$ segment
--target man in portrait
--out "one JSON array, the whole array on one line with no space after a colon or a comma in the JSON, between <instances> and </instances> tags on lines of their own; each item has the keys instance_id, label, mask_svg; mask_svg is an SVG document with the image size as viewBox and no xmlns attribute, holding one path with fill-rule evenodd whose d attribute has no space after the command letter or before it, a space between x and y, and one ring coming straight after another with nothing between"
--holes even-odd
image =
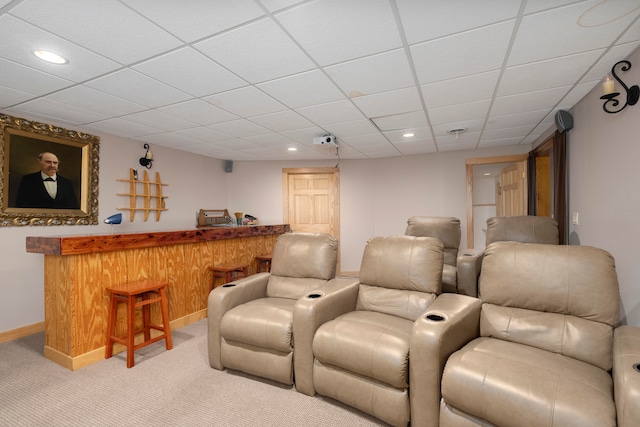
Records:
<instances>
[{"instance_id":1,"label":"man in portrait","mask_svg":"<svg viewBox=\"0 0 640 427\"><path fill-rule=\"evenodd\" d=\"M58 156L50 152L44 152L37 155L37 160L40 167L40 171L23 176L19 186L16 202L17 208L41 208L64 209L80 209L78 204L72 181L58 174L59 164Z\"/></svg>"}]
</instances>

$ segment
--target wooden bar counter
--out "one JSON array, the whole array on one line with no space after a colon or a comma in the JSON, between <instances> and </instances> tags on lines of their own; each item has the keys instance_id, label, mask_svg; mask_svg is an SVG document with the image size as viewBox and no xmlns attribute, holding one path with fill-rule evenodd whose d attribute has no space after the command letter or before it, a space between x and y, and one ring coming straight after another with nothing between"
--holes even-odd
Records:
<instances>
[{"instance_id":1,"label":"wooden bar counter","mask_svg":"<svg viewBox=\"0 0 640 427\"><path fill-rule=\"evenodd\" d=\"M167 282L167 296L172 331L206 317L207 301L211 280L210 265L240 262L250 264L249 274L254 274L257 268L255 256L271 252L278 236L290 231L290 225L284 224L251 226L199 228L194 230L86 236L50 237L26 237L26 252L44 254L45 356L69 369L74 370L103 359L106 341L109 300L106 288L117 284L150 278ZM123 308L118 314L116 333L123 334L126 329L126 314ZM152 318L160 320L160 313L152 311ZM125 346L115 346L114 353L123 350Z\"/></svg>"}]
</instances>

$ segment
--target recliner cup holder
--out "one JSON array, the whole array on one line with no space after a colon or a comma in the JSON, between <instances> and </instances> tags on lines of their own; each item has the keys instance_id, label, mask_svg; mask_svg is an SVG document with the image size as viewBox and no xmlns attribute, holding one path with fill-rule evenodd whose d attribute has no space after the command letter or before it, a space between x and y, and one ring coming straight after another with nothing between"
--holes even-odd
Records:
<instances>
[{"instance_id":1,"label":"recliner cup holder","mask_svg":"<svg viewBox=\"0 0 640 427\"><path fill-rule=\"evenodd\" d=\"M640 363L635 363L633 366L633 368L635 371L640 373Z\"/></svg>"},{"instance_id":2,"label":"recliner cup holder","mask_svg":"<svg viewBox=\"0 0 640 427\"><path fill-rule=\"evenodd\" d=\"M235 287L237 285L234 283L228 283L230 284L225 284L221 286L227 288L231 287Z\"/></svg>"},{"instance_id":3,"label":"recliner cup holder","mask_svg":"<svg viewBox=\"0 0 640 427\"><path fill-rule=\"evenodd\" d=\"M425 317L426 319L431 321L438 322L446 320L445 316L439 314L431 313L432 314L427 314Z\"/></svg>"},{"instance_id":4,"label":"recliner cup holder","mask_svg":"<svg viewBox=\"0 0 640 427\"><path fill-rule=\"evenodd\" d=\"M323 295L319 293L313 293L306 296L309 298L314 299L322 297Z\"/></svg>"}]
</instances>

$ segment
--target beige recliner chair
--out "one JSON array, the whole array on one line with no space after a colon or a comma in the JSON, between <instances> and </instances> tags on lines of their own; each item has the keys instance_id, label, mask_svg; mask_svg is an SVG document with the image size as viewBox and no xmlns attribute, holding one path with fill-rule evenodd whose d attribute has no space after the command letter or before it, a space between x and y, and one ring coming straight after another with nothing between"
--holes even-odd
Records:
<instances>
[{"instance_id":1,"label":"beige recliner chair","mask_svg":"<svg viewBox=\"0 0 640 427\"><path fill-rule=\"evenodd\" d=\"M334 237L327 234L294 233L281 235L276 241L273 252L271 271L267 273L259 273L213 289L208 297L208 353L211 367L221 370L225 368L234 369L289 385L293 383L293 366L294 350L297 346L292 327L293 308L296 300L313 290L321 288L335 277L337 260L338 242Z\"/></svg>"},{"instance_id":2,"label":"beige recliner chair","mask_svg":"<svg viewBox=\"0 0 640 427\"><path fill-rule=\"evenodd\" d=\"M477 293L477 263L480 255L476 252L467 250L460 250L461 232L460 219L453 217L414 216L408 219L405 235L424 237L433 237L441 240L444 247L444 262L442 280L442 292L458 293L475 297Z\"/></svg>"},{"instance_id":3,"label":"beige recliner chair","mask_svg":"<svg viewBox=\"0 0 640 427\"><path fill-rule=\"evenodd\" d=\"M619 305L619 293L614 261L610 254L600 249L584 246L566 246L497 242L486 248L480 279L480 294L483 301L480 317L480 336L452 355L447 361L442 380L441 426L568 426L640 426L640 373L634 371L633 363L640 361L640 328L615 328Z\"/></svg>"},{"instance_id":4,"label":"beige recliner chair","mask_svg":"<svg viewBox=\"0 0 640 427\"><path fill-rule=\"evenodd\" d=\"M371 238L365 248L359 276L359 284L342 288L339 293L326 293L317 298L304 297L296 303L294 328L313 325L313 317L308 314L313 310L322 314L321 325L314 334L312 344L314 360L312 381L302 384L297 381L302 377L296 368L296 388L307 394L320 393L370 414L394 426L406 426L410 420L412 426L437 426L440 395L440 377L447 356L477 335L480 301L475 298L452 294L440 295L443 258L443 245L437 238L406 236L391 236ZM310 322L299 321L306 316Z\"/></svg>"},{"instance_id":5,"label":"beige recliner chair","mask_svg":"<svg viewBox=\"0 0 640 427\"><path fill-rule=\"evenodd\" d=\"M498 241L512 241L524 243L552 244L559 245L559 233L558 224L556 220L550 217L538 216L512 216L510 217L492 217L487 220L486 246Z\"/></svg>"}]
</instances>

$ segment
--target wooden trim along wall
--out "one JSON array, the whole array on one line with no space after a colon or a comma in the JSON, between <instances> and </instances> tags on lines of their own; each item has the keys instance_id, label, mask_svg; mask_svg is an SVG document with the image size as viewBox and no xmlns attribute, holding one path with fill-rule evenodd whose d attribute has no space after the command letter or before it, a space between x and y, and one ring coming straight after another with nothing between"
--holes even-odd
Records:
<instances>
[{"instance_id":1,"label":"wooden trim along wall","mask_svg":"<svg viewBox=\"0 0 640 427\"><path fill-rule=\"evenodd\" d=\"M25 326L18 328L1 332L0 333L0 344L6 342L10 341L40 332L45 330L45 322L40 322L34 324Z\"/></svg>"}]
</instances>

